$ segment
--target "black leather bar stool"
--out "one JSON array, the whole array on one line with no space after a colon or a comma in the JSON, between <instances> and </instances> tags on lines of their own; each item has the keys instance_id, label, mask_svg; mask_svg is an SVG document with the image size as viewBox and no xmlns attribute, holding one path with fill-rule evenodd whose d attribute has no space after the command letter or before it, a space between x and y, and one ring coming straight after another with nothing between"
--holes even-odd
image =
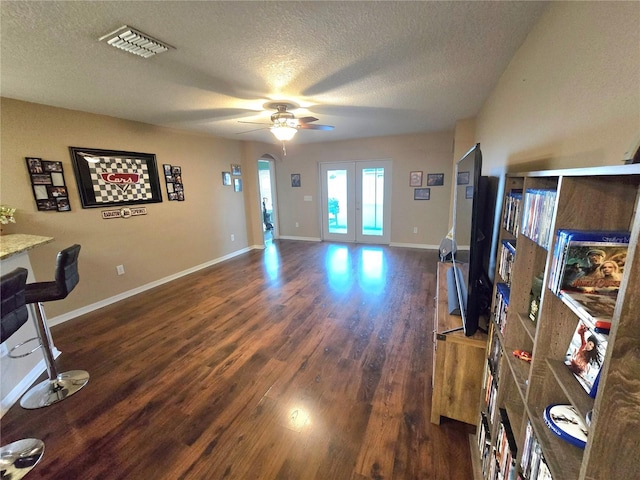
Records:
<instances>
[{"instance_id":1,"label":"black leather bar stool","mask_svg":"<svg viewBox=\"0 0 640 480\"><path fill-rule=\"evenodd\" d=\"M1 277L0 282L1 315L0 324L0 343L4 342L22 327L27 322L28 313L25 301L25 290L28 272L25 268L19 268ZM0 447L0 475L2 479L16 479L23 478L41 459L44 453L44 444L41 440L33 438L26 438Z\"/></svg>"},{"instance_id":2,"label":"black leather bar stool","mask_svg":"<svg viewBox=\"0 0 640 480\"><path fill-rule=\"evenodd\" d=\"M27 304L35 304L36 328L41 345L48 373L48 379L31 388L22 398L20 403L23 408L32 409L44 407L60 401L72 395L86 385L89 379L88 372L81 370L73 370L59 374L56 367L52 349L52 337L46 322L46 316L44 311L43 302L60 300L66 298L79 281L78 264L78 258L81 246L76 244L59 252L56 259L55 280L50 282L37 282L26 285L25 299Z\"/></svg>"}]
</instances>

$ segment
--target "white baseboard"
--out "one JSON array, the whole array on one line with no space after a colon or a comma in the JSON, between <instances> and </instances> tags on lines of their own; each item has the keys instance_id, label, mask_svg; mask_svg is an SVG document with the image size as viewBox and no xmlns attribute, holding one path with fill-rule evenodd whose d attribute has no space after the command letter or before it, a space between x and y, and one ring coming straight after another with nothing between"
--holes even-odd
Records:
<instances>
[{"instance_id":1,"label":"white baseboard","mask_svg":"<svg viewBox=\"0 0 640 480\"><path fill-rule=\"evenodd\" d=\"M403 243L399 243L393 242L388 245L394 247L410 248L423 249L432 249L439 250L439 245L419 244Z\"/></svg>"},{"instance_id":2,"label":"white baseboard","mask_svg":"<svg viewBox=\"0 0 640 480\"><path fill-rule=\"evenodd\" d=\"M315 237L308 237L288 236L279 236L278 239L291 240L309 241L316 242L321 242L322 240L321 238Z\"/></svg>"},{"instance_id":3,"label":"white baseboard","mask_svg":"<svg viewBox=\"0 0 640 480\"><path fill-rule=\"evenodd\" d=\"M210 261L144 285L89 305L80 308L52 318L48 318L47 322L50 327L63 323L77 317L94 311L143 292L211 266L222 262L249 251L255 248L265 248L258 246L256 247L247 247Z\"/></svg>"}]
</instances>

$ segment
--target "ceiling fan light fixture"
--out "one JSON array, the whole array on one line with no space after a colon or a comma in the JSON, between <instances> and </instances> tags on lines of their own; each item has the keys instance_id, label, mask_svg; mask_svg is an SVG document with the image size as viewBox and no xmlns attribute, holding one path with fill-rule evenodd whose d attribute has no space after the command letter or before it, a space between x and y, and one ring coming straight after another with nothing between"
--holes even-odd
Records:
<instances>
[{"instance_id":1,"label":"ceiling fan light fixture","mask_svg":"<svg viewBox=\"0 0 640 480\"><path fill-rule=\"evenodd\" d=\"M297 131L297 128L290 126L286 124L279 124L281 123L273 125L270 129L271 133L275 136L276 139L283 142L292 140L295 135Z\"/></svg>"},{"instance_id":2,"label":"ceiling fan light fixture","mask_svg":"<svg viewBox=\"0 0 640 480\"><path fill-rule=\"evenodd\" d=\"M154 38L131 27L124 25L118 29L100 38L99 41L106 40L107 44L122 50L142 57L147 58L171 49L176 49L174 47Z\"/></svg>"}]
</instances>

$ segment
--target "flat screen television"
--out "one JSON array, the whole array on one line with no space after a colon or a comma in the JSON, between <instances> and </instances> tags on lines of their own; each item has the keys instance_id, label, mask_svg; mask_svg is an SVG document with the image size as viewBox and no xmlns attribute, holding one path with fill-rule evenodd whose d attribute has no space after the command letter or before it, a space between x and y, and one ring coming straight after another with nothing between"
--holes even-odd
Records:
<instances>
[{"instance_id":1,"label":"flat screen television","mask_svg":"<svg viewBox=\"0 0 640 480\"><path fill-rule=\"evenodd\" d=\"M491 248L495 204L491 201L489 177L482 176L482 153L479 142L457 161L455 167L454 189L451 228L449 236L451 240L451 259L453 266L448 272L449 313L461 316L461 328L466 336L473 336L480 327L485 332L487 327L485 316L489 309L492 287L488 272L491 255Z\"/></svg>"}]
</instances>

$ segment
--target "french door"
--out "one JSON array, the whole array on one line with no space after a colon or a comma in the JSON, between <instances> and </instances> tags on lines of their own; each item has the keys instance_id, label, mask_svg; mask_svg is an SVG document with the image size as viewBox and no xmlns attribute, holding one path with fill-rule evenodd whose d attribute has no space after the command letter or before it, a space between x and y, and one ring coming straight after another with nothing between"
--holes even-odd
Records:
<instances>
[{"instance_id":1,"label":"french door","mask_svg":"<svg viewBox=\"0 0 640 480\"><path fill-rule=\"evenodd\" d=\"M321 175L323 239L336 241L366 243L389 244L390 234L391 160L369 161L324 163L320 165Z\"/></svg>"}]
</instances>

